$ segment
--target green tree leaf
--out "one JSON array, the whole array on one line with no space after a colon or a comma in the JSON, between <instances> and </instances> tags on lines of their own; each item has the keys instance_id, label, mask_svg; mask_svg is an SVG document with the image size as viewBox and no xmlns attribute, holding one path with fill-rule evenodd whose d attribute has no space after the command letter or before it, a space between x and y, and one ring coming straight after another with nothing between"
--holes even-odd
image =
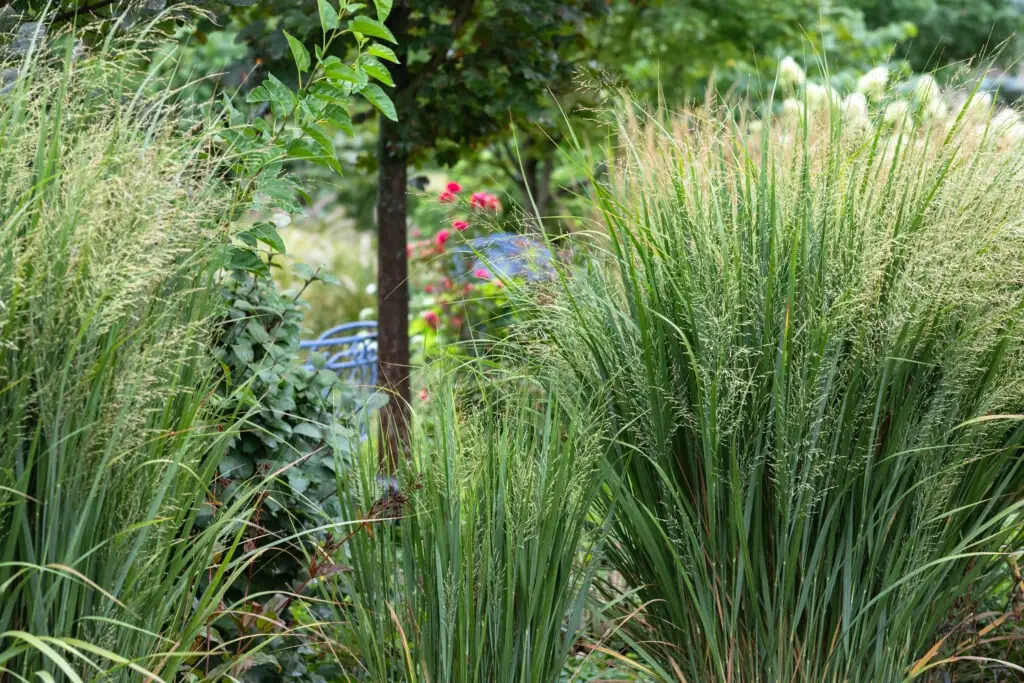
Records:
<instances>
[{"instance_id":1,"label":"green tree leaf","mask_svg":"<svg viewBox=\"0 0 1024 683\"><path fill-rule=\"evenodd\" d=\"M227 267L232 270L240 270L264 275L269 277L269 269L266 264L255 252L248 248L243 247L233 246L229 251L229 255Z\"/></svg>"},{"instance_id":2,"label":"green tree leaf","mask_svg":"<svg viewBox=\"0 0 1024 683\"><path fill-rule=\"evenodd\" d=\"M392 48L376 43L369 45L367 53L399 65L400 62Z\"/></svg>"},{"instance_id":3,"label":"green tree leaf","mask_svg":"<svg viewBox=\"0 0 1024 683\"><path fill-rule=\"evenodd\" d=\"M396 37L383 24L364 15L359 15L352 20L349 24L350 29L361 34L382 39L397 45Z\"/></svg>"},{"instance_id":4,"label":"green tree leaf","mask_svg":"<svg viewBox=\"0 0 1024 683\"><path fill-rule=\"evenodd\" d=\"M379 21L384 22L390 14L394 0L373 0L377 11Z\"/></svg>"},{"instance_id":5,"label":"green tree leaf","mask_svg":"<svg viewBox=\"0 0 1024 683\"><path fill-rule=\"evenodd\" d=\"M362 70L368 75L389 86L394 87L395 84L390 73L384 65L375 57L368 54L360 55L359 63Z\"/></svg>"},{"instance_id":6,"label":"green tree leaf","mask_svg":"<svg viewBox=\"0 0 1024 683\"><path fill-rule=\"evenodd\" d=\"M386 117L391 120L397 122L397 113L394 105L390 99L378 85L370 83L358 93L361 95L382 113Z\"/></svg>"},{"instance_id":7,"label":"green tree leaf","mask_svg":"<svg viewBox=\"0 0 1024 683\"><path fill-rule=\"evenodd\" d=\"M303 44L296 38L286 31L283 31L292 53L297 68L300 73L304 73L308 71L311 63L310 54Z\"/></svg>"},{"instance_id":8,"label":"green tree leaf","mask_svg":"<svg viewBox=\"0 0 1024 683\"><path fill-rule=\"evenodd\" d=\"M276 228L272 223L257 223L254 227L247 231L247 234L259 241L264 243L272 249L282 254L286 254L286 246Z\"/></svg>"},{"instance_id":9,"label":"green tree leaf","mask_svg":"<svg viewBox=\"0 0 1024 683\"><path fill-rule=\"evenodd\" d=\"M318 8L321 25L325 33L338 28L339 22L339 18L338 14L330 0L318 0Z\"/></svg>"}]
</instances>

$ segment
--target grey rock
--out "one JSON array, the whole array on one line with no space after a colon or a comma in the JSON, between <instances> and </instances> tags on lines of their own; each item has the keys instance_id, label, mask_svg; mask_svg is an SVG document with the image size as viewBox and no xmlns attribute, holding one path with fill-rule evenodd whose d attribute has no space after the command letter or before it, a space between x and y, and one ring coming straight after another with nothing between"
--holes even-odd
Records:
<instances>
[{"instance_id":1,"label":"grey rock","mask_svg":"<svg viewBox=\"0 0 1024 683\"><path fill-rule=\"evenodd\" d=\"M21 55L27 54L32 48L33 44L37 47L41 45L45 38L46 34L46 25L41 22L25 22L19 26L13 42L11 46L11 50L14 54Z\"/></svg>"}]
</instances>

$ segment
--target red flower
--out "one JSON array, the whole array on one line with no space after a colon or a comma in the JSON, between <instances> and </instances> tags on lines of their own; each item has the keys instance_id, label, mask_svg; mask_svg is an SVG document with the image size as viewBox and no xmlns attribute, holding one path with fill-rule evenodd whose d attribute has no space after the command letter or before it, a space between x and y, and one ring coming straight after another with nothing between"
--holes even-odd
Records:
<instances>
[{"instance_id":1,"label":"red flower","mask_svg":"<svg viewBox=\"0 0 1024 683\"><path fill-rule=\"evenodd\" d=\"M425 285L424 290L427 294L433 294L435 290L434 291L434 287L432 284L429 284Z\"/></svg>"},{"instance_id":2,"label":"red flower","mask_svg":"<svg viewBox=\"0 0 1024 683\"><path fill-rule=\"evenodd\" d=\"M446 190L440 194L438 198L441 203L454 203L457 199L456 195L452 192Z\"/></svg>"},{"instance_id":3,"label":"red flower","mask_svg":"<svg viewBox=\"0 0 1024 683\"><path fill-rule=\"evenodd\" d=\"M474 271L473 275L478 278L483 279L489 279L491 275L489 271L485 268L478 268Z\"/></svg>"},{"instance_id":4,"label":"red flower","mask_svg":"<svg viewBox=\"0 0 1024 683\"><path fill-rule=\"evenodd\" d=\"M450 237L450 231L446 229L441 229L435 236L434 240L436 245L442 249Z\"/></svg>"},{"instance_id":5,"label":"red flower","mask_svg":"<svg viewBox=\"0 0 1024 683\"><path fill-rule=\"evenodd\" d=\"M492 194L488 194L486 198L486 202L487 208L495 212L500 212L501 208L501 204L497 197Z\"/></svg>"},{"instance_id":6,"label":"red flower","mask_svg":"<svg viewBox=\"0 0 1024 683\"><path fill-rule=\"evenodd\" d=\"M432 310L427 310L422 313L423 319L429 327L436 330L439 324L439 318L436 312Z\"/></svg>"},{"instance_id":7,"label":"red flower","mask_svg":"<svg viewBox=\"0 0 1024 683\"><path fill-rule=\"evenodd\" d=\"M465 230L468 228L468 224L466 221L457 219L453 221L452 225L455 230L460 232Z\"/></svg>"},{"instance_id":8,"label":"red flower","mask_svg":"<svg viewBox=\"0 0 1024 683\"><path fill-rule=\"evenodd\" d=\"M471 207L478 208L484 208L487 206L487 202L488 194L483 192L477 192L472 194L470 202Z\"/></svg>"},{"instance_id":9,"label":"red flower","mask_svg":"<svg viewBox=\"0 0 1024 683\"><path fill-rule=\"evenodd\" d=\"M420 390L419 395L419 400L423 402L427 401L428 399L428 394L427 390L424 388Z\"/></svg>"},{"instance_id":10,"label":"red flower","mask_svg":"<svg viewBox=\"0 0 1024 683\"><path fill-rule=\"evenodd\" d=\"M462 188L460 184L456 182L452 181L446 185L446 191L450 193L456 194L461 192Z\"/></svg>"}]
</instances>

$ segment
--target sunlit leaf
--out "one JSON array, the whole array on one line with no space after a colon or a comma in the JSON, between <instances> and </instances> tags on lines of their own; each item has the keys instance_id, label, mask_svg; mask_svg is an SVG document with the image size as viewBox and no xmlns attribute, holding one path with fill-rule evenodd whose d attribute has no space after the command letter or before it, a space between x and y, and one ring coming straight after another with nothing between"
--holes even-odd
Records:
<instances>
[{"instance_id":1,"label":"sunlit leaf","mask_svg":"<svg viewBox=\"0 0 1024 683\"><path fill-rule=\"evenodd\" d=\"M394 87L395 84L390 73L384 65L375 57L371 55L365 54L359 58L360 67L365 73L388 86Z\"/></svg>"},{"instance_id":2,"label":"sunlit leaf","mask_svg":"<svg viewBox=\"0 0 1024 683\"><path fill-rule=\"evenodd\" d=\"M393 121L398 121L396 110L391 100L378 85L371 83L361 90L360 94L383 114L384 116Z\"/></svg>"},{"instance_id":3,"label":"sunlit leaf","mask_svg":"<svg viewBox=\"0 0 1024 683\"><path fill-rule=\"evenodd\" d=\"M330 0L318 0L318 8L321 25L325 33L338 27L339 23L339 18L338 14Z\"/></svg>"},{"instance_id":4,"label":"sunlit leaf","mask_svg":"<svg viewBox=\"0 0 1024 683\"><path fill-rule=\"evenodd\" d=\"M286 31L283 31L292 53L297 68L300 73L304 73L308 71L311 63L309 52L299 40Z\"/></svg>"},{"instance_id":5,"label":"sunlit leaf","mask_svg":"<svg viewBox=\"0 0 1024 683\"><path fill-rule=\"evenodd\" d=\"M397 45L397 41L389 29L386 28L383 24L364 15L361 15L354 18L349 25L350 29L361 34L382 39Z\"/></svg>"},{"instance_id":6,"label":"sunlit leaf","mask_svg":"<svg viewBox=\"0 0 1024 683\"><path fill-rule=\"evenodd\" d=\"M392 49L386 46L376 43L369 45L367 53L396 64L401 63Z\"/></svg>"}]
</instances>

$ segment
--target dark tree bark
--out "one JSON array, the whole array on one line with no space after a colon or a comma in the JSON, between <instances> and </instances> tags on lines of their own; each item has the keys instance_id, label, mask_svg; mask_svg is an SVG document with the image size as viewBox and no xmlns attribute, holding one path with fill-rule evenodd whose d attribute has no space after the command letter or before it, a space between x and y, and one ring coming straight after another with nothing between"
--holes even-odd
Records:
<instances>
[{"instance_id":1,"label":"dark tree bark","mask_svg":"<svg viewBox=\"0 0 1024 683\"><path fill-rule=\"evenodd\" d=\"M378 158L379 171L377 209L378 227L377 253L378 267L378 335L379 387L389 395L389 402L380 413L381 435L380 465L382 470L394 471L400 453L407 453L410 415L410 374L408 320L409 306L406 225L407 157L389 144L396 124L382 119L380 128Z\"/></svg>"},{"instance_id":2,"label":"dark tree bark","mask_svg":"<svg viewBox=\"0 0 1024 683\"><path fill-rule=\"evenodd\" d=\"M382 472L392 472L396 469L400 455L407 456L409 451L410 405L410 366L408 324L409 307L407 245L407 186L408 148L401 141L401 125L380 117L378 145L377 246L377 268L379 388L388 394L389 402L380 412L380 440L379 461ZM402 58L402 65L391 70L396 84L393 96L401 121L405 113L401 105L403 90L408 86L408 73L404 66L406 60ZM403 36L408 10L406 2L397 1L387 23L395 35Z\"/></svg>"}]
</instances>

